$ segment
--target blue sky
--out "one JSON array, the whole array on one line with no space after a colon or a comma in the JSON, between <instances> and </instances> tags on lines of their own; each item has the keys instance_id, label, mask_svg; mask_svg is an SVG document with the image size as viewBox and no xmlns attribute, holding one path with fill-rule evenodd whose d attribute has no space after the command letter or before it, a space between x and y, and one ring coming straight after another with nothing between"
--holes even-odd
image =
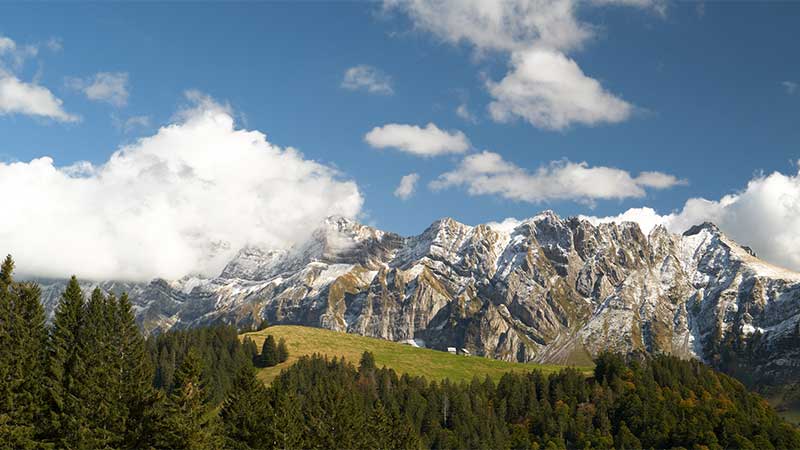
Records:
<instances>
[{"instance_id":1,"label":"blue sky","mask_svg":"<svg viewBox=\"0 0 800 450\"><path fill-rule=\"evenodd\" d=\"M546 208L564 215L614 216L632 208L651 207L661 217L686 213L687 199L708 198L718 210L725 194L743 195L749 181L765 181L775 171L791 183L796 182L800 137L800 59L795 48L800 39L800 4L791 2L662 3L645 0L629 2L638 6L582 3L571 7L569 16L591 31L578 45L549 44L544 37L518 38L520 47L499 48L469 36L458 39L422 20L440 20L420 14L419 4L386 5L362 2L110 4L0 3L0 36L38 49L15 66L6 58L6 75L45 88L62 101L61 109L81 120L71 121L0 109L0 159L7 164L50 155L58 168L84 160L101 167L118 148L157 133L160 127L175 122L176 112L192 101L184 97L187 90L197 90L229 108L239 128L264 132L272 145L298 148L306 158L340 170L339 179L355 181L364 201L357 214L367 223L404 234L417 234L438 217L451 216L468 224L531 216ZM526 45L569 59L607 95L628 104L622 119L573 120L563 127L533 123L517 113L501 121L486 109L496 98L489 86L512 73L515 55L524 55ZM501 185L488 194L470 193L468 180L431 190L429 183L458 169L464 159L488 150L527 175L558 161L617 169L635 178L642 171L656 171L675 178L665 186L640 185L642 195L595 198L583 194L555 193L548 197L511 194ZM451 134L462 132L470 148L425 158L390 147L379 149L365 141L365 134L375 127L394 124L424 127L428 122ZM346 70L362 65L370 66L387 79L391 94L341 87ZM127 100L90 99L87 90L97 73L125 74ZM418 173L416 191L405 200L393 195L402 176ZM738 239L753 231L736 227L739 215L715 212L709 217L726 223ZM800 221L799 202L778 213L776 220ZM462 104L474 118L468 120L455 113ZM800 262L778 255L772 258L788 266ZM698 221L702 215L693 214L675 222ZM768 254L776 243L761 244ZM139 124L120 125L136 116Z\"/></svg>"}]
</instances>

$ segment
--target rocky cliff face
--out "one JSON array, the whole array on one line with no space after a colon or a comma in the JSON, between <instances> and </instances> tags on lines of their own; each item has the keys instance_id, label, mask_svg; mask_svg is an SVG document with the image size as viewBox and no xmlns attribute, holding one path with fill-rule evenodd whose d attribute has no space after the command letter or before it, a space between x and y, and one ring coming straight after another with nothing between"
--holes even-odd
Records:
<instances>
[{"instance_id":1,"label":"rocky cliff face","mask_svg":"<svg viewBox=\"0 0 800 450\"><path fill-rule=\"evenodd\" d=\"M480 355L509 360L580 364L605 349L627 352L666 352L719 365L736 355L754 364L753 373L771 380L800 378L800 274L778 268L756 258L750 250L731 241L712 224L701 224L677 236L659 227L646 236L635 223L593 225L577 218L563 219L548 211L520 223L514 230L503 230L484 225L468 226L447 218L437 221L419 236L403 237L340 218L329 218L308 242L288 250L244 248L216 279L157 280L148 284L100 283L101 289L130 292L143 327L147 332L225 321L248 329L265 319L272 324L303 324L436 348L459 347ZM62 283L44 284L46 303L53 307Z\"/></svg>"}]
</instances>

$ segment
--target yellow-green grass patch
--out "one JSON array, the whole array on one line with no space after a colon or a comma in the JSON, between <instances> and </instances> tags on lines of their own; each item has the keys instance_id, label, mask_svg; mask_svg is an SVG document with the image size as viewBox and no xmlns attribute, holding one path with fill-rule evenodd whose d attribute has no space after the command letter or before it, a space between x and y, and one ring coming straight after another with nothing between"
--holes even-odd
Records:
<instances>
[{"instance_id":1,"label":"yellow-green grass patch","mask_svg":"<svg viewBox=\"0 0 800 450\"><path fill-rule=\"evenodd\" d=\"M364 351L370 351L374 355L377 367L387 366L400 374L405 373L415 376L423 376L430 380L470 381L476 376L481 380L487 376L497 381L504 373L511 371L525 372L538 369L545 373L553 373L568 366L508 362L481 357L456 355L441 351L421 348L394 342L324 329L300 326L286 326L281 325L269 327L260 331L242 334L241 338L248 337L254 341L260 350L262 344L267 335L271 335L277 340L281 338L285 339L289 352L289 360L276 366L260 369L258 375L263 382L269 383L300 357L316 353L330 357L339 357L357 365ZM593 368L586 366L575 367L588 374Z\"/></svg>"}]
</instances>

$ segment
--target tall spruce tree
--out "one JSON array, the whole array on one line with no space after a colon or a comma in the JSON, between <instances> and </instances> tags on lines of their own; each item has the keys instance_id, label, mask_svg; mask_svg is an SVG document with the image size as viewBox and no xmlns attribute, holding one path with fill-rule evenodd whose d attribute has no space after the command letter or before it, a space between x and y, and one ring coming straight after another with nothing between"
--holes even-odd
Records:
<instances>
[{"instance_id":1,"label":"tall spruce tree","mask_svg":"<svg viewBox=\"0 0 800 450\"><path fill-rule=\"evenodd\" d=\"M11 386L9 375L12 369L11 339L13 314L12 316L13 301L11 297L11 292L12 274L14 267L13 260L9 254L3 262L0 268L0 425L10 422L9 413L11 406L11 396L10 392Z\"/></svg>"},{"instance_id":2,"label":"tall spruce tree","mask_svg":"<svg viewBox=\"0 0 800 450\"><path fill-rule=\"evenodd\" d=\"M92 448L104 448L121 441L119 419L118 413L121 406L118 397L121 387L119 374L114 371L116 352L112 342L114 324L109 313L113 306L99 288L94 288L85 307L83 325L80 330L79 339L78 357L82 362L84 369L77 377L80 388L76 394L80 402L92 406L86 410L86 417L84 438L87 445Z\"/></svg>"},{"instance_id":3,"label":"tall spruce tree","mask_svg":"<svg viewBox=\"0 0 800 450\"><path fill-rule=\"evenodd\" d=\"M199 355L191 349L184 359L182 365L175 375L176 384L173 390L166 400L165 411L165 417L161 426L157 444L159 448L198 450L210 450L218 448L220 443L216 435L217 427L216 418L210 412L210 407L204 403L205 394L201 383L202 365Z\"/></svg>"},{"instance_id":4,"label":"tall spruce tree","mask_svg":"<svg viewBox=\"0 0 800 450\"><path fill-rule=\"evenodd\" d=\"M117 368L122 386L120 394L120 402L122 406L125 426L124 435L124 445L128 448L147 448L152 439L151 431L158 419L154 412L154 407L159 402L153 386L154 371L152 363L147 352L145 341L136 324L132 306L127 294L122 294L114 310L116 318L117 328L119 364Z\"/></svg>"},{"instance_id":5,"label":"tall spruce tree","mask_svg":"<svg viewBox=\"0 0 800 450\"><path fill-rule=\"evenodd\" d=\"M44 410L42 403L43 399L44 349L46 341L45 314L40 301L40 291L37 285L29 283L18 283L13 281L12 273L14 266L13 261L9 255L0 268L0 343L0 396L0 448L10 448L23 449L40 447L37 437L41 434L41 429L36 426L41 421Z\"/></svg>"},{"instance_id":6,"label":"tall spruce tree","mask_svg":"<svg viewBox=\"0 0 800 450\"><path fill-rule=\"evenodd\" d=\"M13 369L12 336L13 309L12 290L11 286L14 263L9 254L5 259L0 268L0 445L5 448L12 448L17 438L18 431L15 426L12 409L13 405L11 374Z\"/></svg>"},{"instance_id":7,"label":"tall spruce tree","mask_svg":"<svg viewBox=\"0 0 800 450\"><path fill-rule=\"evenodd\" d=\"M86 433L87 412L89 405L83 403L80 380L85 368L80 352L81 344L80 338L84 320L84 297L76 277L72 276L57 306L48 344L47 379L46 387L49 411L47 422L46 438L57 447L66 448L86 448L88 444Z\"/></svg>"},{"instance_id":8,"label":"tall spruce tree","mask_svg":"<svg viewBox=\"0 0 800 450\"><path fill-rule=\"evenodd\" d=\"M284 338L280 338L278 342L276 351L277 355L277 359L278 363L282 363L288 360L289 353L286 342Z\"/></svg>"},{"instance_id":9,"label":"tall spruce tree","mask_svg":"<svg viewBox=\"0 0 800 450\"><path fill-rule=\"evenodd\" d=\"M277 365L279 362L277 345L275 340L272 335L267 335L262 346L261 356L260 361L262 367L271 367Z\"/></svg>"},{"instance_id":10,"label":"tall spruce tree","mask_svg":"<svg viewBox=\"0 0 800 450\"><path fill-rule=\"evenodd\" d=\"M272 448L275 438L272 425L274 421L274 412L267 396L267 390L261 381L256 378L253 366L246 365L241 367L234 382L234 387L223 405L220 416L224 425L223 432L225 448L243 450Z\"/></svg>"}]
</instances>

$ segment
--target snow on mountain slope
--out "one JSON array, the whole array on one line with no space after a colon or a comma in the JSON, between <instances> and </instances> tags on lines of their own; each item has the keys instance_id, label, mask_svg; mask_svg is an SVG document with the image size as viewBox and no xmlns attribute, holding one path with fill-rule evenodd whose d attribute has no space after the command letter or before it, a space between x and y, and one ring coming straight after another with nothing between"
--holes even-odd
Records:
<instances>
[{"instance_id":1,"label":"snow on mountain slope","mask_svg":"<svg viewBox=\"0 0 800 450\"><path fill-rule=\"evenodd\" d=\"M149 284L99 283L102 290L130 292L145 331L151 332L223 321L248 329L261 322L310 325L398 341L424 342L433 348L464 347L474 354L515 361L582 362L606 348L627 352L666 352L719 365L736 355L753 366L753 372L772 379L800 378L800 292L800 274L768 264L725 236L716 226L705 222L677 236L658 226L646 237L634 222L594 224L575 218L562 219L549 210L509 228L465 225L449 218L438 220L418 236L402 237L335 216L326 220L307 242L290 249L244 248L215 279L155 280ZM43 283L46 305L53 310L62 281ZM775 356L763 362L751 354L756 350Z\"/></svg>"}]
</instances>

